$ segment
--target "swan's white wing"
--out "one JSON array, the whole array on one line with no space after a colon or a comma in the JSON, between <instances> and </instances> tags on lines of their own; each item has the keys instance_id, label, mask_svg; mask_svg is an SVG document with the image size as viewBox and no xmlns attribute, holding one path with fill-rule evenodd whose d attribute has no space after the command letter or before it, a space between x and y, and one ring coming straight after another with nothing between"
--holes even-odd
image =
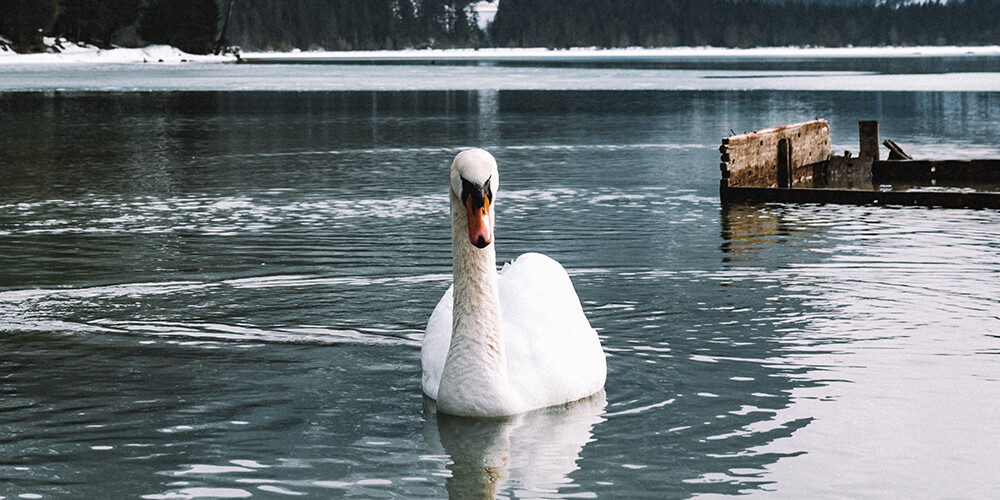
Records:
<instances>
[{"instance_id":1,"label":"swan's white wing","mask_svg":"<svg viewBox=\"0 0 1000 500\"><path fill-rule=\"evenodd\" d=\"M498 282L508 365L508 374L512 385L525 399L541 406L548 406L576 400L591 395L603 387L606 376L606 361L597 334L587 319L568 274L558 262L541 254L528 252L503 268Z\"/></svg>"},{"instance_id":2,"label":"swan's white wing","mask_svg":"<svg viewBox=\"0 0 1000 500\"><path fill-rule=\"evenodd\" d=\"M503 267L498 284L509 379L514 390L521 394L529 408L555 405L580 399L595 393L603 387L606 376L606 361L596 332L589 323L567 273L558 262L541 254L527 253ZM423 392L436 401L445 362L451 339L453 296L453 287L449 287L429 318L421 350Z\"/></svg>"},{"instance_id":3,"label":"swan's white wing","mask_svg":"<svg viewBox=\"0 0 1000 500\"><path fill-rule=\"evenodd\" d=\"M422 386L424 393L433 399L437 400L439 386L451 339L452 329L453 285L445 292L429 318L421 350L422 376Z\"/></svg>"}]
</instances>

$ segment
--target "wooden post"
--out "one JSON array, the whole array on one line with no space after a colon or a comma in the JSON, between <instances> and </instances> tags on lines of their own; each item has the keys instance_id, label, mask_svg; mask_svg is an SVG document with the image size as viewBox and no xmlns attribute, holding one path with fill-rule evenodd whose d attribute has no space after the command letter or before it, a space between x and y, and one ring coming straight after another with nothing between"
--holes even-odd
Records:
<instances>
[{"instance_id":1,"label":"wooden post","mask_svg":"<svg viewBox=\"0 0 1000 500\"><path fill-rule=\"evenodd\" d=\"M877 121L859 121L859 127L860 149L859 157L862 161L871 162L879 160L879 130Z\"/></svg>"},{"instance_id":2,"label":"wooden post","mask_svg":"<svg viewBox=\"0 0 1000 500\"><path fill-rule=\"evenodd\" d=\"M777 186L780 188L791 188L791 172L792 168L791 141L789 138L783 138L778 141L777 150Z\"/></svg>"}]
</instances>

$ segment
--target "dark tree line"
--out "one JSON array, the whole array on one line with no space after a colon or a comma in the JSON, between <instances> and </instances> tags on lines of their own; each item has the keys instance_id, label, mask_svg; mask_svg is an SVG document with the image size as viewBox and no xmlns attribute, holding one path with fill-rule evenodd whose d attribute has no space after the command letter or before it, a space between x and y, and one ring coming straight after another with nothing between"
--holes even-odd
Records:
<instances>
[{"instance_id":1,"label":"dark tree line","mask_svg":"<svg viewBox=\"0 0 1000 500\"><path fill-rule=\"evenodd\" d=\"M110 46L116 33L136 22L140 14L140 0L106 0L102 1L88 0L62 0L60 4L58 20L54 31L72 40L78 40L105 46Z\"/></svg>"},{"instance_id":2,"label":"dark tree line","mask_svg":"<svg viewBox=\"0 0 1000 500\"><path fill-rule=\"evenodd\" d=\"M477 47L490 44L503 47L654 46L794 46L965 45L1000 44L1000 0L956 0L919 4L898 0L839 3L813 0L501 0L489 36L480 31L469 0L0 0L0 32L20 51L42 50L42 35L53 35L101 46L167 43L193 53L207 53L214 48L223 19L220 13L233 6L225 36L229 43L251 50L325 49L330 50Z\"/></svg>"},{"instance_id":3,"label":"dark tree line","mask_svg":"<svg viewBox=\"0 0 1000 500\"><path fill-rule=\"evenodd\" d=\"M492 42L497 46L562 48L576 46L620 47L633 46L723 46L727 47L786 46L975 45L1000 43L1000 0L953 0L944 4L933 2L922 4L894 2L883 3L859 2L843 5L817 2L746 0L562 0L558 2L527 0L501 0L491 31Z\"/></svg>"},{"instance_id":4,"label":"dark tree line","mask_svg":"<svg viewBox=\"0 0 1000 500\"><path fill-rule=\"evenodd\" d=\"M187 52L197 54L206 54L212 51L217 40L220 11L215 0L151 0L145 6L139 20L138 33L144 40L156 43L172 45Z\"/></svg>"},{"instance_id":5,"label":"dark tree line","mask_svg":"<svg viewBox=\"0 0 1000 500\"><path fill-rule=\"evenodd\" d=\"M469 1L447 0L235 0L224 37L229 43L257 50L281 50L319 48L330 50L387 49L433 47L441 48L479 46L483 37ZM221 13L229 10L231 0L0 0L0 33L11 40L16 49L23 51L43 50L42 36L57 36L106 47L113 45L135 46L147 43L171 44L191 53L206 53L213 50L219 36Z\"/></svg>"},{"instance_id":6,"label":"dark tree line","mask_svg":"<svg viewBox=\"0 0 1000 500\"><path fill-rule=\"evenodd\" d=\"M227 37L235 44L249 50L288 50L292 48L338 50L393 49L433 47L440 48L479 46L482 37L469 1L443 0L238 0L231 17Z\"/></svg>"},{"instance_id":7,"label":"dark tree line","mask_svg":"<svg viewBox=\"0 0 1000 500\"><path fill-rule=\"evenodd\" d=\"M6 36L14 43L15 47L24 50L34 50L41 46L43 34L51 32L58 18L60 0L0 0L0 35Z\"/></svg>"},{"instance_id":8,"label":"dark tree line","mask_svg":"<svg viewBox=\"0 0 1000 500\"><path fill-rule=\"evenodd\" d=\"M136 45L145 43L173 45L191 53L206 53L212 49L216 40L219 17L219 11L216 0L0 0L0 33L9 38L17 50L29 52L43 50L42 36L61 36L70 40L108 47L117 41L126 40L125 45Z\"/></svg>"}]
</instances>

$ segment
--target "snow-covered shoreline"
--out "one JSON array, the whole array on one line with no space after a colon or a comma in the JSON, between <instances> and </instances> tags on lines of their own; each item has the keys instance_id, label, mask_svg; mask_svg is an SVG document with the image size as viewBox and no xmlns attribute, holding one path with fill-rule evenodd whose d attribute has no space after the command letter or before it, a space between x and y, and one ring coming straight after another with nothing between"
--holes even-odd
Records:
<instances>
[{"instance_id":1,"label":"snow-covered shoreline","mask_svg":"<svg viewBox=\"0 0 1000 500\"><path fill-rule=\"evenodd\" d=\"M44 44L50 49L46 52L22 54L16 53L7 47L0 50L0 65L7 64L64 64L109 63L142 63L146 62L173 63L202 62L235 62L235 56L193 55L167 45L152 45L140 48L122 48L104 49L91 45L81 45L64 40L46 37Z\"/></svg>"},{"instance_id":2,"label":"snow-covered shoreline","mask_svg":"<svg viewBox=\"0 0 1000 500\"><path fill-rule=\"evenodd\" d=\"M314 62L385 62L476 61L599 62L603 60L663 60L694 58L872 58L1000 56L1000 46L922 46L918 47L767 47L743 49L712 47L627 48L610 49L590 48L554 49L536 48L438 49L383 51L327 51L249 52L241 54L244 61L301 63ZM146 63L224 63L237 61L234 55L192 55L170 46L156 45L140 48L101 49L93 46L82 46L63 41L59 52L18 54L8 50L0 52L0 64L61 64Z\"/></svg>"},{"instance_id":3,"label":"snow-covered shoreline","mask_svg":"<svg viewBox=\"0 0 1000 500\"><path fill-rule=\"evenodd\" d=\"M628 59L715 58L741 57L756 58L848 58L871 57L943 57L966 56L1000 56L1000 46L920 46L919 47L765 47L742 49L718 47L615 48L605 49L595 47L562 49L526 48L453 49L441 50L434 49L389 51L293 52L249 52L241 54L245 60L302 62L317 61L404 61L441 60L449 61L504 60L543 60L561 61L578 59L583 61Z\"/></svg>"}]
</instances>

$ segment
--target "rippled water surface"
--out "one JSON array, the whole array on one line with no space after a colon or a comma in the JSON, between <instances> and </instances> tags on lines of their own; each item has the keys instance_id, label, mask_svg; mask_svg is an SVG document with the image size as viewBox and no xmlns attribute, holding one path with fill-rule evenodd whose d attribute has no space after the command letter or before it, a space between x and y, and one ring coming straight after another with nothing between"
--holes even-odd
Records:
<instances>
[{"instance_id":1,"label":"rippled water surface","mask_svg":"<svg viewBox=\"0 0 1000 500\"><path fill-rule=\"evenodd\" d=\"M989 497L1000 491L1000 214L996 211L802 205L720 205L717 197L719 140L730 133L819 117L831 120L835 149L856 149L857 119L879 119L883 133L917 155L1000 158L1000 97L996 93L749 91L170 92L0 93L0 498L470 498L652 498L775 493L782 497ZM566 408L542 410L500 421L438 417L420 395L419 347L425 321L450 282L450 231L446 197L448 164L460 147L483 146L496 155L504 180L498 199L497 256L507 261L526 251L546 252L566 266L609 358L607 393Z\"/></svg>"}]
</instances>

